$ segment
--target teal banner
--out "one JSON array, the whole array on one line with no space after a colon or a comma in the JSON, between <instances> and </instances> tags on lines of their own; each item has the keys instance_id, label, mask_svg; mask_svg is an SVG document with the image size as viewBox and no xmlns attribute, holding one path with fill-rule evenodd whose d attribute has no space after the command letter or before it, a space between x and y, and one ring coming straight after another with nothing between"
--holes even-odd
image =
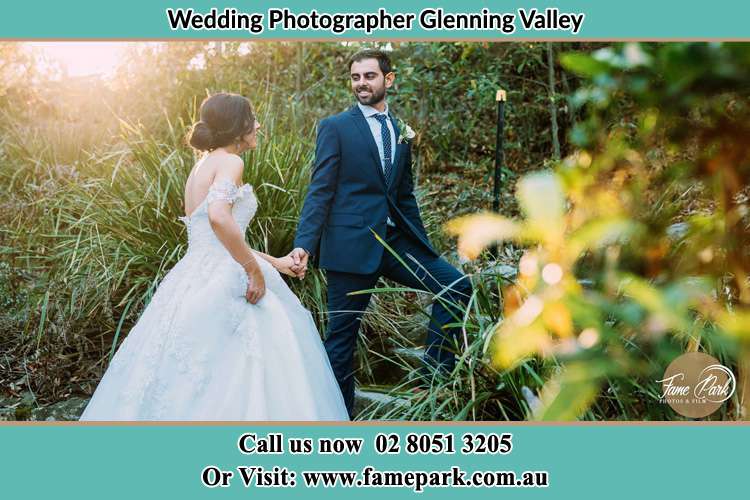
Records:
<instances>
[{"instance_id":1,"label":"teal banner","mask_svg":"<svg viewBox=\"0 0 750 500\"><path fill-rule=\"evenodd\" d=\"M717 0L708 4L688 3L676 0L613 2L570 0L554 2L453 0L437 2L424 0L409 2L387 0L371 5L326 0L314 3L292 0L283 2L242 0L234 2L199 0L176 2L169 0L134 0L130 2L105 2L86 0L63 2L47 0L34 2L4 2L0 19L0 39L12 40L91 39L213 39L320 40L348 39L365 40L444 40L448 39L489 40L527 39L588 40L640 39L657 40L696 39L747 40L750 36L746 21L750 18L750 2L731 0Z\"/></svg>"},{"instance_id":2,"label":"teal banner","mask_svg":"<svg viewBox=\"0 0 750 500\"><path fill-rule=\"evenodd\" d=\"M358 498L409 498L427 493L430 498L606 498L610 500L640 498L729 498L744 490L745 462L740 454L750 442L750 427L745 425L613 424L585 425L533 425L529 424L441 425L372 424L368 425L248 425L34 425L6 424L0 427L0 440L3 444L0 465L4 498L132 499L137 498Z\"/></svg>"}]
</instances>

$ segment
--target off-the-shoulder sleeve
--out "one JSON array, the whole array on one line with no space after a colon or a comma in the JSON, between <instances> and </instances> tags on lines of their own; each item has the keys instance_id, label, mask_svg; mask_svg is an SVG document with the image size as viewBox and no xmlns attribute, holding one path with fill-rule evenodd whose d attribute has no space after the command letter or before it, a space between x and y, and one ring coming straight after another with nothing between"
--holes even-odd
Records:
<instances>
[{"instance_id":1,"label":"off-the-shoulder sleeve","mask_svg":"<svg viewBox=\"0 0 750 500\"><path fill-rule=\"evenodd\" d=\"M210 187L206 199L208 204L217 201L225 201L231 204L237 199L239 192L239 188L231 180L225 179L218 179Z\"/></svg>"}]
</instances>

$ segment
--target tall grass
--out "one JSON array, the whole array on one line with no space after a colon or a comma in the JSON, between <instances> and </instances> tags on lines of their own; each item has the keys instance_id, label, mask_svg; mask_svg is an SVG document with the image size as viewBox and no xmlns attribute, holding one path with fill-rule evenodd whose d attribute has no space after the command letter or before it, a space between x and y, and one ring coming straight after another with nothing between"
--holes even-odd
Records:
<instances>
[{"instance_id":1,"label":"tall grass","mask_svg":"<svg viewBox=\"0 0 750 500\"><path fill-rule=\"evenodd\" d=\"M453 349L457 354L457 364L451 373L431 371L427 389L418 393L413 390L417 370L422 367L421 360L412 356L408 359L395 355L388 356L384 361L394 372L404 374L393 386L383 388L383 392L398 399L396 405L390 398L370 405L358 418L363 419L410 420L418 421L473 420L523 420L532 413L523 392L529 393L541 386L548 373L556 364L530 359L513 371L502 372L493 365L490 349L494 328L498 320L498 305L501 301L500 290L509 283L507 272L497 272L497 266L484 270L466 269L472 281L474 290L467 306L448 302L450 309L455 311L452 325L460 328L461 334L454 341ZM374 296L382 301L391 300L410 293L422 299L414 302L418 306L417 317L429 318L430 303L448 300L440 294L397 286L374 289ZM407 348L414 345L414 333L408 333L402 328L391 329L390 343L398 348ZM418 322L420 337L427 321ZM373 311L372 316L382 316L381 311Z\"/></svg>"},{"instance_id":2,"label":"tall grass","mask_svg":"<svg viewBox=\"0 0 750 500\"><path fill-rule=\"evenodd\" d=\"M81 155L72 165L56 164L54 155L37 154L46 146L37 136L6 135L2 143L3 164L0 177L8 190L3 199L18 207L5 213L8 222L3 231L3 246L27 277L29 313L23 319L23 328L14 339L28 358L35 359L44 351L73 356L67 363L57 362L83 381L83 391L92 389L117 345L122 341L165 274L185 252L186 232L178 217L183 215L183 188L196 157L183 141L190 121L179 119L158 130L123 121L107 148ZM456 319L466 332L455 348L460 355L457 367L449 376L436 378L428 394L415 395L410 392L414 362L394 355L394 348L409 348L421 342L430 294L383 284L375 293L361 333L358 380L363 383L393 383L380 389L411 402L407 405L374 405L359 417L416 420L479 420L522 419L530 417L535 394L560 365L554 360L528 359L512 370L501 371L492 364L488 350L507 278L491 269L473 276L475 292L465 317ZM260 207L247 233L252 247L276 255L286 253L291 247L312 161L314 132L312 126L297 127L298 118L281 106L260 102L258 108L263 131L258 149L246 156L245 180L255 187ZM290 285L316 317L322 331L326 325L324 276L315 270L302 283L292 279ZM633 390L620 384L612 400L603 399L584 418L642 415L644 411L626 396ZM439 224L427 216L428 227Z\"/></svg>"},{"instance_id":3,"label":"tall grass","mask_svg":"<svg viewBox=\"0 0 750 500\"><path fill-rule=\"evenodd\" d=\"M605 362L620 363L628 356L638 360L627 376L617 375L605 377L598 395L588 409L579 414L574 412L581 393L574 390L560 396L556 407L548 408L546 418L556 420L673 420L681 418L659 401L661 386L656 381L663 376L664 358L671 359L686 348L678 342L663 343L656 349L623 336L613 343L612 351L606 356L601 353L560 352L549 356L530 356L511 368L501 368L493 359L493 340L498 322L504 318L498 316L503 300L501 291L511 283L504 273L498 273L489 266L472 274L474 290L468 306L454 324L460 327L463 333L454 344L458 362L451 373L433 373L426 391L415 392L413 374L420 364L414 359L405 359L392 355L384 361L393 371L404 374L393 386L383 387L381 391L397 400L386 399L372 403L357 417L362 420L375 419L425 421L472 420L477 421L500 420L532 420L542 407L541 394L550 378L560 375L566 366L575 366L582 361L594 365ZM395 288L375 291L376 295L390 295L395 291L420 293L428 303L441 298L428 292ZM391 342L402 347L414 345L409 339L392 329ZM724 407L710 418L722 420L731 418L730 410Z\"/></svg>"},{"instance_id":4,"label":"tall grass","mask_svg":"<svg viewBox=\"0 0 750 500\"><path fill-rule=\"evenodd\" d=\"M53 155L44 155L45 145L15 136L2 142L12 147L3 149L5 159L0 175L8 191L2 198L21 207L10 215L3 233L3 249L35 278L33 299L37 314L28 319L21 336L36 336L30 346L44 342L50 336L82 335L102 351L98 361L104 361L131 327L163 276L185 252L186 230L178 218L184 213L183 192L186 178L196 158L183 139L190 125L181 119L155 134L141 125L123 122L110 150L82 156L74 165L56 165ZM253 185L259 199L259 210L247 233L252 248L277 255L290 251L307 182L314 138L313 128L294 129L282 109L272 109L261 102L259 116L264 131L258 149L246 156L245 181ZM297 294L323 321L324 283L319 273L313 271L305 281L292 283ZM94 359L96 373L104 367Z\"/></svg>"}]
</instances>

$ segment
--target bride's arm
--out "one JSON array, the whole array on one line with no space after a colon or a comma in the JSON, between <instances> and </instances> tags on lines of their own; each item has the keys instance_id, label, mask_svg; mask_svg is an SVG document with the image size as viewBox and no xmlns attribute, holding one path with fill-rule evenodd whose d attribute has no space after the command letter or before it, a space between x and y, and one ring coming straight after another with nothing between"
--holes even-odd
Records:
<instances>
[{"instance_id":1,"label":"bride's arm","mask_svg":"<svg viewBox=\"0 0 750 500\"><path fill-rule=\"evenodd\" d=\"M232 257L236 261L245 269L249 279L249 284L246 296L251 303L256 303L265 294L265 284L262 273L253 253L245 240L243 232L232 216L230 201L220 199L208 204L208 216L211 227L219 240ZM236 179L241 178L243 165L241 160L238 156L237 161L225 166L216 176L214 183L226 180L237 184Z\"/></svg>"},{"instance_id":2,"label":"bride's arm","mask_svg":"<svg viewBox=\"0 0 750 500\"><path fill-rule=\"evenodd\" d=\"M270 255L263 253L259 251L255 250L255 254L256 253L265 260L271 264L274 268L278 268L279 261L280 260Z\"/></svg>"},{"instance_id":3,"label":"bride's arm","mask_svg":"<svg viewBox=\"0 0 750 500\"><path fill-rule=\"evenodd\" d=\"M281 257L274 257L270 255L254 250L258 255L268 262L281 273L296 277L297 275L293 270L294 262L291 256L289 255Z\"/></svg>"},{"instance_id":4,"label":"bride's arm","mask_svg":"<svg viewBox=\"0 0 750 500\"><path fill-rule=\"evenodd\" d=\"M233 258L248 271L258 266L252 251L245 241L243 232L232 216L231 209L228 202L218 201L210 204L208 209L209 221L213 230L217 237Z\"/></svg>"}]
</instances>

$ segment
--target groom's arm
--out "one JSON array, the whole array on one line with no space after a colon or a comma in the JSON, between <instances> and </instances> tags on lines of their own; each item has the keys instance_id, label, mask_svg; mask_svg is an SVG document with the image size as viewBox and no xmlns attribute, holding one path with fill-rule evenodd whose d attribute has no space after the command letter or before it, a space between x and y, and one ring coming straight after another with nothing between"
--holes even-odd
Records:
<instances>
[{"instance_id":1,"label":"groom's arm","mask_svg":"<svg viewBox=\"0 0 750 500\"><path fill-rule=\"evenodd\" d=\"M337 132L331 118L326 118L320 122L317 133L315 159L312 171L310 184L306 195L297 229L294 246L303 249L309 254L314 254L317 250L323 229L336 188L340 163L340 147Z\"/></svg>"},{"instance_id":2,"label":"groom's arm","mask_svg":"<svg viewBox=\"0 0 750 500\"><path fill-rule=\"evenodd\" d=\"M429 241L420 213L414 193L414 186L412 168L412 162L411 149L409 146L407 158L405 162L405 169L398 190L398 197L397 202L402 212L421 232L426 241Z\"/></svg>"}]
</instances>

